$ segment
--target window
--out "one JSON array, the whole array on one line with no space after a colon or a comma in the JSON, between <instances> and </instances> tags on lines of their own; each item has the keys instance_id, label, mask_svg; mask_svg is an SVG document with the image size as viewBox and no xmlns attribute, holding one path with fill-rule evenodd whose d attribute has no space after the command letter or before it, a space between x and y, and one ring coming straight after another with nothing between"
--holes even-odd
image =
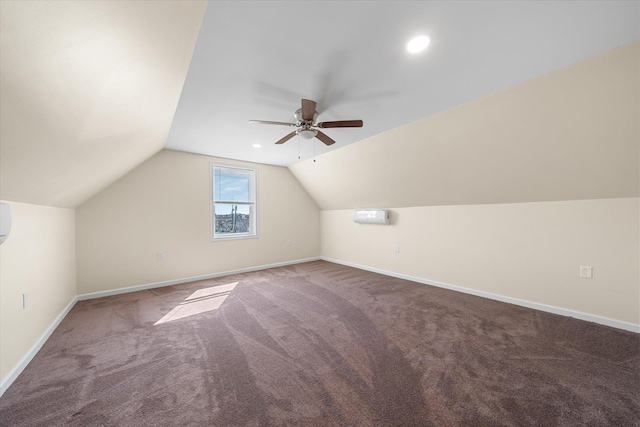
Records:
<instances>
[{"instance_id":1,"label":"window","mask_svg":"<svg viewBox=\"0 0 640 427\"><path fill-rule=\"evenodd\" d=\"M224 239L257 237L256 179L256 169L221 165L211 163L212 213L212 240Z\"/></svg>"}]
</instances>

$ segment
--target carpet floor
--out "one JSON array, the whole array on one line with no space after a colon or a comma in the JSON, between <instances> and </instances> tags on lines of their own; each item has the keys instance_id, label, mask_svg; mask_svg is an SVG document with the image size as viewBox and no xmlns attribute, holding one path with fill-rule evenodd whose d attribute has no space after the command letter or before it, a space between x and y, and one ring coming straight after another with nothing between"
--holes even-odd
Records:
<instances>
[{"instance_id":1,"label":"carpet floor","mask_svg":"<svg viewBox=\"0 0 640 427\"><path fill-rule=\"evenodd\" d=\"M78 302L28 366L0 399L0 426L532 426L640 426L640 338L637 334L321 261L290 266Z\"/></svg>"}]
</instances>

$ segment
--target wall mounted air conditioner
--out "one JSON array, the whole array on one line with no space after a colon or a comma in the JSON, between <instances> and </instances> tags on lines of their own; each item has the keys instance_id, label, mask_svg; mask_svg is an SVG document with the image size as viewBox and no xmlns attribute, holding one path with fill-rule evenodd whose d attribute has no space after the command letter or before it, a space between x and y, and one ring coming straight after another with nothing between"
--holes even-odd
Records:
<instances>
[{"instance_id":1,"label":"wall mounted air conditioner","mask_svg":"<svg viewBox=\"0 0 640 427\"><path fill-rule=\"evenodd\" d=\"M0 244L2 244L8 237L11 227L11 212L9 203L0 202Z\"/></svg>"},{"instance_id":2,"label":"wall mounted air conditioner","mask_svg":"<svg viewBox=\"0 0 640 427\"><path fill-rule=\"evenodd\" d=\"M355 223L372 224L390 224L390 213L389 209L359 209L353 211L353 220Z\"/></svg>"}]
</instances>

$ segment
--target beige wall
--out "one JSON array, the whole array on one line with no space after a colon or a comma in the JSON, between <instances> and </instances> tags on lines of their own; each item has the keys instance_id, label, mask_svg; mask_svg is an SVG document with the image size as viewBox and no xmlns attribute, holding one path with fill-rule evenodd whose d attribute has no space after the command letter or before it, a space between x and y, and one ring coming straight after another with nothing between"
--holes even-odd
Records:
<instances>
[{"instance_id":1,"label":"beige wall","mask_svg":"<svg viewBox=\"0 0 640 427\"><path fill-rule=\"evenodd\" d=\"M343 261L431 280L632 323L640 325L640 231L639 227L640 199L636 198L531 203L424 207L392 209L392 226L353 224L351 210L321 211L322 256ZM578 278L580 265L593 266L593 279ZM400 246L400 253L393 252L396 245Z\"/></svg>"},{"instance_id":2,"label":"beige wall","mask_svg":"<svg viewBox=\"0 0 640 427\"><path fill-rule=\"evenodd\" d=\"M9 373L49 327L76 295L76 266L75 211L71 209L49 207L8 201L11 206L12 216L12 226L10 236L0 247L0 376L4 382ZM23 292L28 293L28 307L23 309Z\"/></svg>"},{"instance_id":3,"label":"beige wall","mask_svg":"<svg viewBox=\"0 0 640 427\"><path fill-rule=\"evenodd\" d=\"M319 208L286 168L233 161L186 153L163 150L117 182L89 200L77 209L78 294L101 291L178 279L320 256ZM210 241L210 164L212 160L224 164L257 166L258 210L258 226L259 238L233 241ZM157 261L156 252L164 252L165 260Z\"/></svg>"}]
</instances>

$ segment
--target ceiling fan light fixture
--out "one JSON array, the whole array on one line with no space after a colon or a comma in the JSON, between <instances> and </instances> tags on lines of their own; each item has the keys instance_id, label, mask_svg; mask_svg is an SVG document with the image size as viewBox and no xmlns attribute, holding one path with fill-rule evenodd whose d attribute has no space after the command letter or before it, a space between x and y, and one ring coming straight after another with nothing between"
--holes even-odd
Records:
<instances>
[{"instance_id":1,"label":"ceiling fan light fixture","mask_svg":"<svg viewBox=\"0 0 640 427\"><path fill-rule=\"evenodd\" d=\"M425 35L420 35L413 38L407 43L406 48L408 52L413 54L418 53L426 49L430 43L430 38Z\"/></svg>"},{"instance_id":2,"label":"ceiling fan light fixture","mask_svg":"<svg viewBox=\"0 0 640 427\"><path fill-rule=\"evenodd\" d=\"M296 133L305 139L310 139L314 138L317 134L317 131L316 131L312 129L301 129Z\"/></svg>"}]
</instances>

